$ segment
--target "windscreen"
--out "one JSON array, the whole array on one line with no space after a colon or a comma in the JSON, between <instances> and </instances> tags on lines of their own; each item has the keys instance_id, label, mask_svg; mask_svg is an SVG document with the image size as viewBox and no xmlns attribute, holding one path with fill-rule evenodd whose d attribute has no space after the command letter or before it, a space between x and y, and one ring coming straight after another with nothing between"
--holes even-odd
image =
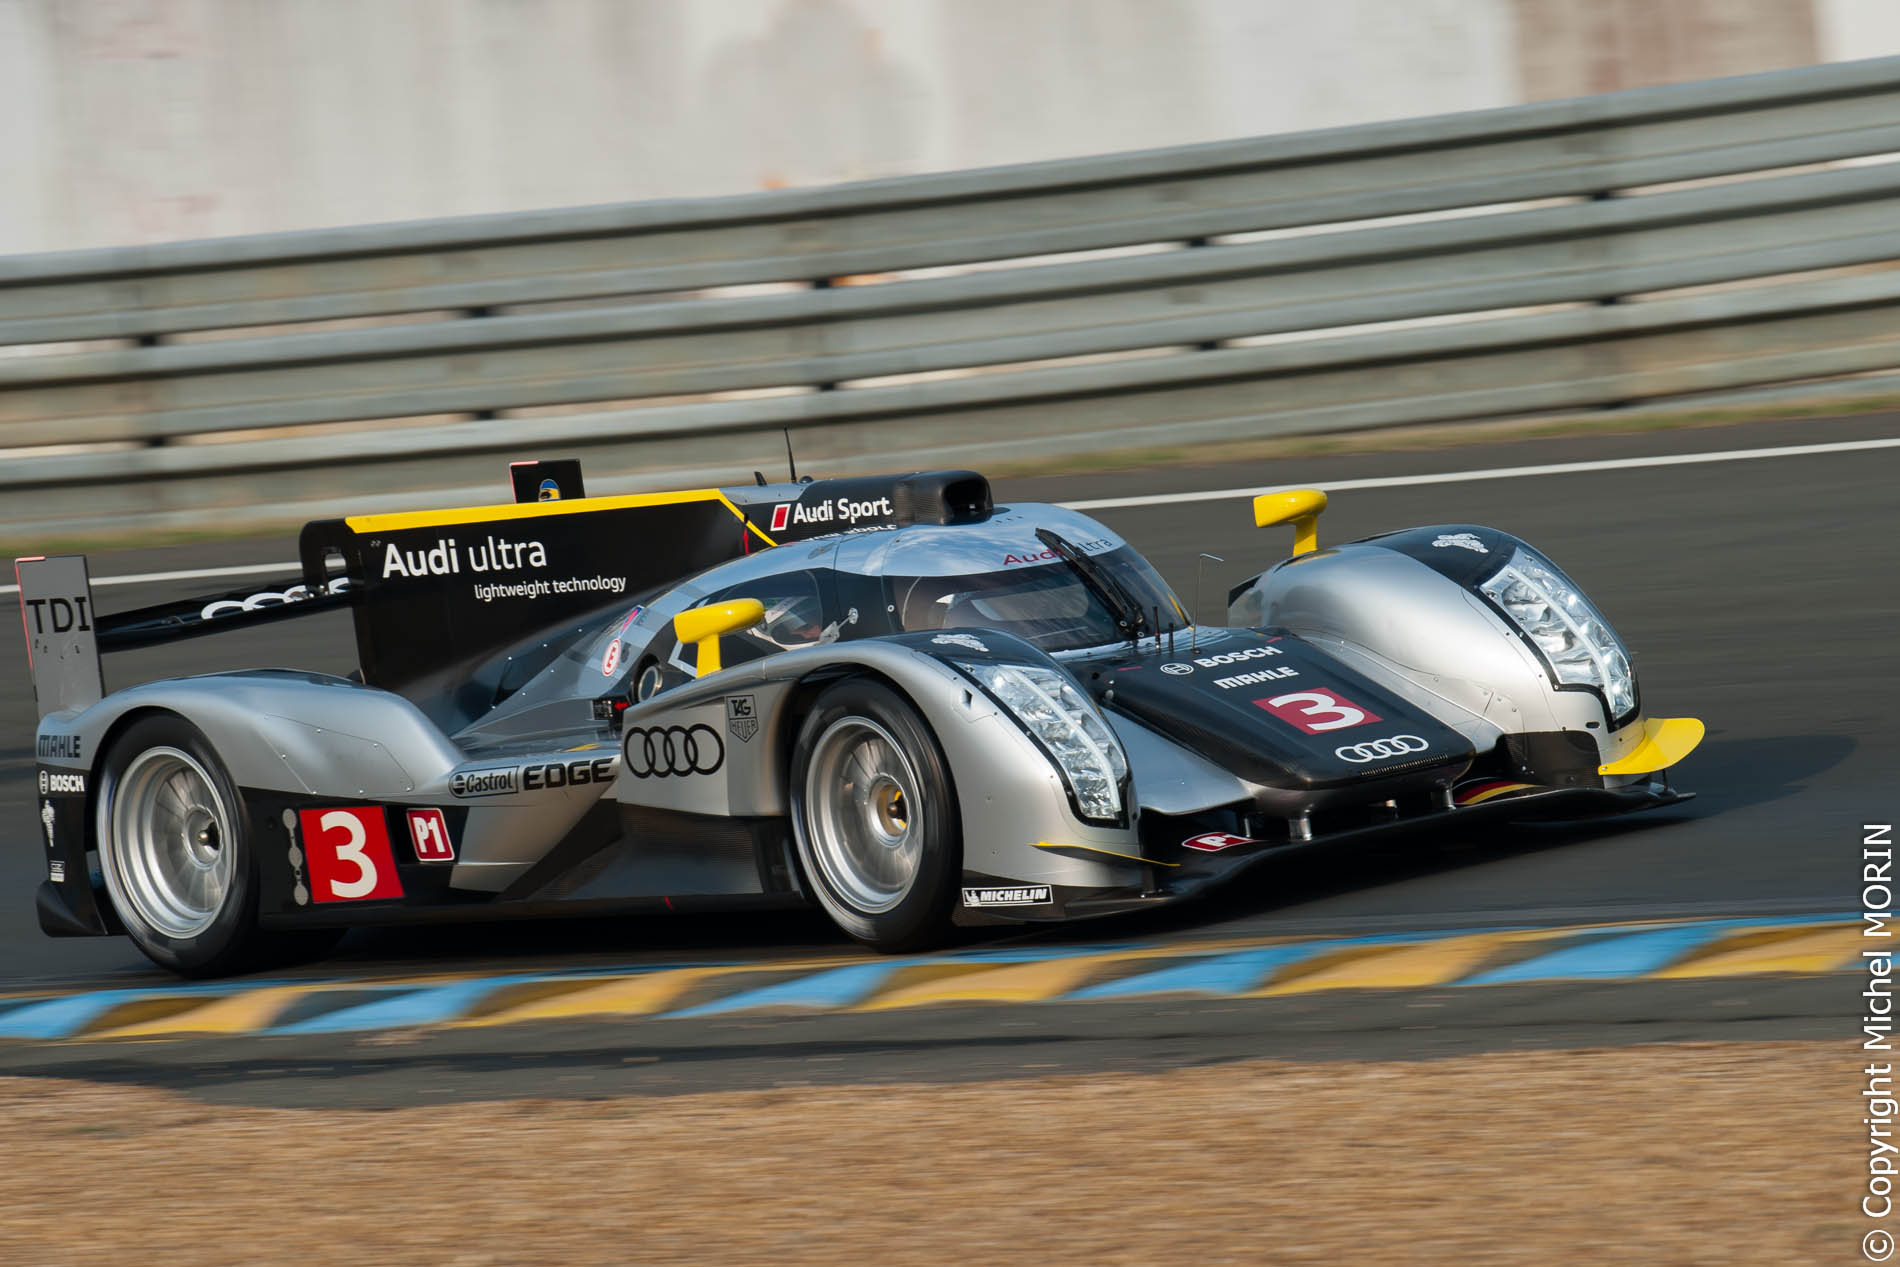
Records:
<instances>
[{"instance_id":1,"label":"windscreen","mask_svg":"<svg viewBox=\"0 0 1900 1267\"><path fill-rule=\"evenodd\" d=\"M1019 636L1050 652L1110 644L1126 638L1112 612L1069 564L1058 559L992 572L951 576L886 576L888 599L904 632L958 628L991 629ZM1092 557L1140 607L1144 623L1153 624L1157 607L1162 627L1189 622L1168 586L1143 558L1127 546Z\"/></svg>"}]
</instances>

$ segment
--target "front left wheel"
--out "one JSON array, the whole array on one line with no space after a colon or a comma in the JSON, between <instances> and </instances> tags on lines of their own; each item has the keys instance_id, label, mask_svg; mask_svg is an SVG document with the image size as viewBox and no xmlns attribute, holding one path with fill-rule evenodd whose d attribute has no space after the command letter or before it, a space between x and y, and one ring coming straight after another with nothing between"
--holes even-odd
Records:
<instances>
[{"instance_id":1,"label":"front left wheel","mask_svg":"<svg viewBox=\"0 0 1900 1267\"><path fill-rule=\"evenodd\" d=\"M792 766L793 818L801 866L811 891L837 924L854 937L886 952L923 949L946 938L961 862L959 818L948 766L925 720L903 695L878 680L854 677L828 688L814 703L798 733Z\"/></svg>"}]
</instances>

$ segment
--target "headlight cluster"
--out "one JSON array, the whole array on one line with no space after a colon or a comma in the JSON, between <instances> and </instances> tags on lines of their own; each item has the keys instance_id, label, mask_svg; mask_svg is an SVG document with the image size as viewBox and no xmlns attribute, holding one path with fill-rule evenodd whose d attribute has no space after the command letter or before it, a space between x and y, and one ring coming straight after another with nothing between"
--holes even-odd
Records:
<instances>
[{"instance_id":1,"label":"headlight cluster","mask_svg":"<svg viewBox=\"0 0 1900 1267\"><path fill-rule=\"evenodd\" d=\"M1572 583L1543 559L1524 548L1518 548L1506 564L1479 588L1533 641L1559 683L1591 686L1602 692L1612 721L1619 721L1637 707L1634 674L1621 642L1603 617Z\"/></svg>"},{"instance_id":2,"label":"headlight cluster","mask_svg":"<svg viewBox=\"0 0 1900 1267\"><path fill-rule=\"evenodd\" d=\"M1119 821L1123 810L1121 789L1129 768L1120 744L1090 701L1061 672L1044 666L957 662L957 667L998 699L1047 750L1066 779L1083 817L1103 821Z\"/></svg>"}]
</instances>

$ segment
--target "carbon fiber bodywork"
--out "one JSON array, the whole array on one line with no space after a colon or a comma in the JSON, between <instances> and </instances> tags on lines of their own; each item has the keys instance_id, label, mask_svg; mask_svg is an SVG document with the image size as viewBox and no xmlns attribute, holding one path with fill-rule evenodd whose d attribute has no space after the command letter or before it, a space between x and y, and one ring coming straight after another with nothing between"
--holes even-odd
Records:
<instances>
[{"instance_id":1,"label":"carbon fiber bodywork","mask_svg":"<svg viewBox=\"0 0 1900 1267\"><path fill-rule=\"evenodd\" d=\"M1639 742L1641 726L1609 726L1599 697L1555 686L1525 641L1426 540L1357 543L1289 560L1234 592L1231 627L1195 630L1141 612L1131 636L1047 650L1024 635L968 624L916 628L952 609L935 580L1067 567L1036 533L1051 530L1091 559L1143 563L1104 525L1056 506L992 507L981 477L956 473L758 487L654 499L655 514L721 534L720 545L595 538L640 523L638 499L333 522L305 530L305 583L356 610L366 682L288 670L218 674L53 701L37 732L49 878L38 895L42 927L57 935L118 931L98 859L114 793L107 753L140 717L181 717L205 737L236 785L258 874L257 922L282 927L809 902L791 777L800 722L828 685L862 677L890 686L925 719L947 769L960 831L961 922L1063 919L1136 908L1200 893L1275 851L1496 817L1578 816L1664 804L1677 796L1650 775L1603 779L1593 772ZM1019 710L986 684L993 669L1056 674L1105 721L1127 763L1112 813L1085 813L1072 776ZM737 598L758 598L767 621L721 638L725 667L703 677L673 626L682 611ZM102 644L215 625L212 608L254 606L228 597L190 611L101 618ZM1479 777L1531 780L1508 799L1461 807L1455 790ZM1479 528L1420 531L1469 534L1484 550L1507 553L1516 540ZM510 571L507 586L461 572ZM341 552L347 586L323 562Z\"/></svg>"}]
</instances>

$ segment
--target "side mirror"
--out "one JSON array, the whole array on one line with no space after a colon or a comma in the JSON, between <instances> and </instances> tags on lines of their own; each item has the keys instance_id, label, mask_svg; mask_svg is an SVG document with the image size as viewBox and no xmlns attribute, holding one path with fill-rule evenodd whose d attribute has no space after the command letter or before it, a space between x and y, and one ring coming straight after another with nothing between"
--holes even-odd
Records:
<instances>
[{"instance_id":1,"label":"side mirror","mask_svg":"<svg viewBox=\"0 0 1900 1267\"><path fill-rule=\"evenodd\" d=\"M1255 497L1253 502L1256 526L1263 527L1290 522L1294 525L1296 533L1293 554L1297 556L1318 549L1317 524L1319 515L1326 509L1328 502L1327 493L1312 488L1263 494Z\"/></svg>"},{"instance_id":2,"label":"side mirror","mask_svg":"<svg viewBox=\"0 0 1900 1267\"><path fill-rule=\"evenodd\" d=\"M676 636L682 643L694 643L697 647L696 672L700 679L717 672L722 668L718 641L721 636L749 628L762 622L765 615L764 603L755 599L737 599L686 610L676 615L673 622Z\"/></svg>"}]
</instances>

